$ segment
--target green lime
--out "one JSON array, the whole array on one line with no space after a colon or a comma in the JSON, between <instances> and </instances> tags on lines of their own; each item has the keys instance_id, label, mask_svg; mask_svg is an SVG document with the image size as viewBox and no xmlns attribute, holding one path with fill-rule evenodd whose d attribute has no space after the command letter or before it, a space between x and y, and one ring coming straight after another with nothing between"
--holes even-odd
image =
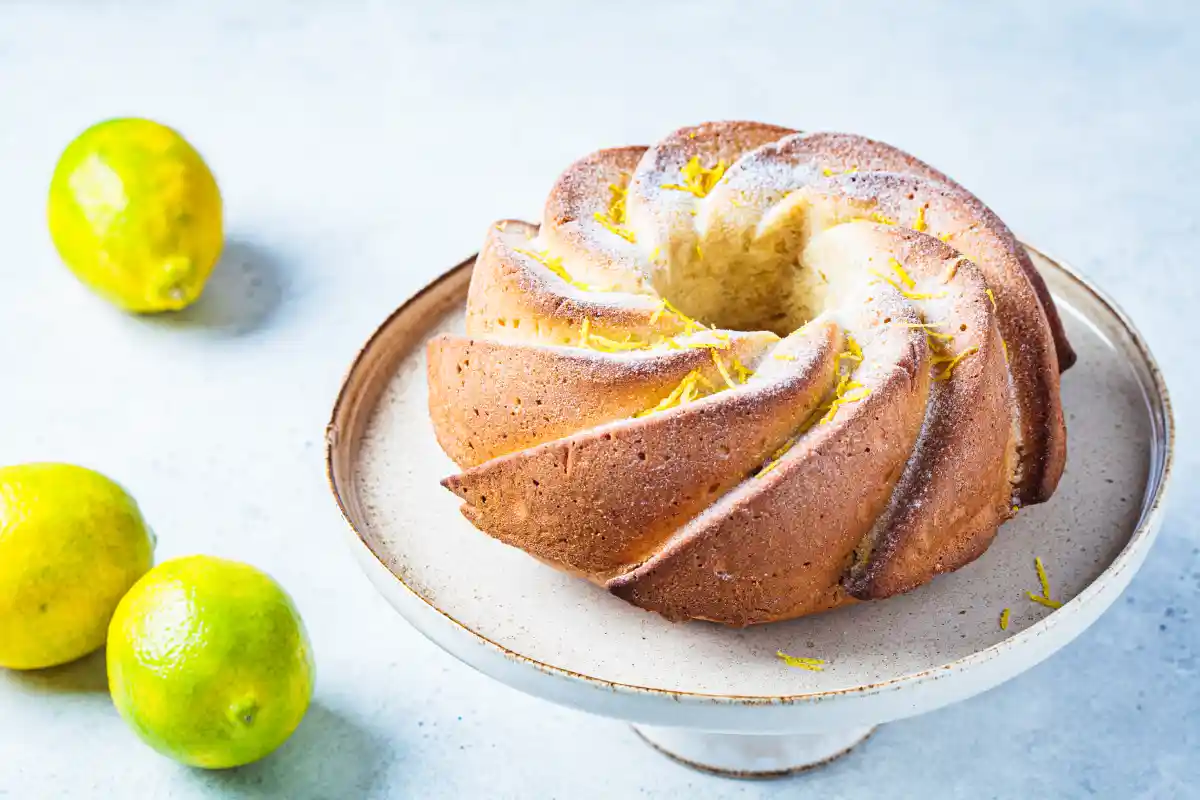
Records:
<instances>
[{"instance_id":1,"label":"green lime","mask_svg":"<svg viewBox=\"0 0 1200 800\"><path fill-rule=\"evenodd\" d=\"M122 596L153 564L153 540L135 501L116 483L94 471L66 464L30 464L0 468L0 666L17 669L37 669L73 661L103 646L109 622Z\"/></svg>"},{"instance_id":2,"label":"green lime","mask_svg":"<svg viewBox=\"0 0 1200 800\"><path fill-rule=\"evenodd\" d=\"M306 713L313 692L314 668L310 644L302 621L289 595L268 575L248 565L205 556L194 556L165 562L148 573L130 590L116 611L110 627L107 660L110 689L118 712L143 740L158 751L188 765L214 769L240 766L265 757L290 737Z\"/></svg>"},{"instance_id":3,"label":"green lime","mask_svg":"<svg viewBox=\"0 0 1200 800\"><path fill-rule=\"evenodd\" d=\"M49 192L48 218L51 237L63 261L84 284L119 307L134 312L155 312L182 309L199 298L223 246L222 201L215 179L198 152L176 131L148 119L124 118L99 123L79 135L64 151L54 171Z\"/></svg>"}]
</instances>

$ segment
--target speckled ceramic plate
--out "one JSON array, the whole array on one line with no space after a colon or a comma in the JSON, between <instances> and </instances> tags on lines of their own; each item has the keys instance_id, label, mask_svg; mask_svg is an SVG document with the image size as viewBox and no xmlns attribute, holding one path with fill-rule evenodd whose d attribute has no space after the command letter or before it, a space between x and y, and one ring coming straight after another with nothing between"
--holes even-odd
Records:
<instances>
[{"instance_id":1,"label":"speckled ceramic plate","mask_svg":"<svg viewBox=\"0 0 1200 800\"><path fill-rule=\"evenodd\" d=\"M582 580L570 578L478 532L458 513L458 500L437 483L456 469L438 447L428 418L424 342L438 331L461 331L472 261L464 262L431 284L388 319L361 351L338 398L328 433L329 478L365 570L407 619L456 656L505 682L549 699L636 722L746 732L798 732L867 725L923 711L985 690L1035 664L1075 637L1106 609L1130 580L1154 538L1171 456L1172 422L1163 380L1140 336L1115 305L1069 269L1033 251L1061 310L1080 361L1062 377L1063 399L1068 419L1069 453L1065 477L1051 502L1024 510L1001 530L993 546L975 563L907 595L803 619L738 630L705 623L673 624L624 603ZM1026 598L1027 589L1040 593L1034 558L1042 557L1060 609L1053 611ZM787 667L775 655L779 651L826 660L820 673ZM1010 608L1007 631L997 621Z\"/></svg>"}]
</instances>

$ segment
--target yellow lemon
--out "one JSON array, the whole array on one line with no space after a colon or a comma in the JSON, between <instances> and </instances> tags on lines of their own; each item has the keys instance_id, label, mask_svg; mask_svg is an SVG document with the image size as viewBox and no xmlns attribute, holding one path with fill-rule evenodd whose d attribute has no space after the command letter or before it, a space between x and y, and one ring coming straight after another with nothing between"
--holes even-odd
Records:
<instances>
[{"instance_id":1,"label":"yellow lemon","mask_svg":"<svg viewBox=\"0 0 1200 800\"><path fill-rule=\"evenodd\" d=\"M227 768L254 762L278 748L296 730L311 700L314 676L311 648L303 623L290 597L273 579L251 566L205 556L196 556L167 561L146 574L123 599L110 625L107 659L110 690L119 713L149 746L185 764L212 769Z\"/></svg>"},{"instance_id":2,"label":"yellow lemon","mask_svg":"<svg viewBox=\"0 0 1200 800\"><path fill-rule=\"evenodd\" d=\"M92 470L65 464L31 464L0 468L0 666L17 669L45 668L75 660L103 646L110 619L123 595L152 565L153 539L134 500L117 484Z\"/></svg>"},{"instance_id":3,"label":"yellow lemon","mask_svg":"<svg viewBox=\"0 0 1200 800\"><path fill-rule=\"evenodd\" d=\"M52 177L48 206L49 231L61 258L86 286L118 306L133 312L156 312L181 309L198 299L223 247L222 201L214 177L197 151L174 130L147 119L123 118L99 123L78 136L64 151Z\"/></svg>"}]
</instances>

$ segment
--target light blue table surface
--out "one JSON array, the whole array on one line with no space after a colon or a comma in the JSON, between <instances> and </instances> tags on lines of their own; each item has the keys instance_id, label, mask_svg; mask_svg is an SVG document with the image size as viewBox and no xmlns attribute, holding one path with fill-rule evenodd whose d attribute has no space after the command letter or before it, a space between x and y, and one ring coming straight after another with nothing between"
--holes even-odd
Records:
<instances>
[{"instance_id":1,"label":"light blue table surface","mask_svg":"<svg viewBox=\"0 0 1200 800\"><path fill-rule=\"evenodd\" d=\"M99 657L45 675L0 675L0 797L581 798L670 797L973 798L1200 797L1200 779L1200 542L1196 424L1200 415L1200 234L1200 6L1187 2L828 3L608 2L580 9L567 2L438 3L0 3L0 461L67 460L93 465L130 486L160 536L160 558L205 551L263 566L291 590L309 625L320 665L315 706L294 739L266 762L220 775L187 770L142 747L112 711ZM915 151L981 195L1020 235L1072 263L1117 299L1138 324L1166 370L1179 426L1176 473L1162 537L1130 589L1093 629L1051 660L996 690L933 714L887 726L853 755L805 778L746 784L702 776L669 762L640 743L626 727L520 695L464 667L416 634L376 595L347 552L322 471L322 429L342 374L358 346L385 315L429 278L476 248L492 219L536 215L552 178L572 159L600 146L646 142L684 123L734 117L866 133ZM48 178L61 148L89 123L123 114L149 115L182 129L216 170L226 201L228 253L202 303L173 319L130 319L94 299L56 262L43 221Z\"/></svg>"}]
</instances>

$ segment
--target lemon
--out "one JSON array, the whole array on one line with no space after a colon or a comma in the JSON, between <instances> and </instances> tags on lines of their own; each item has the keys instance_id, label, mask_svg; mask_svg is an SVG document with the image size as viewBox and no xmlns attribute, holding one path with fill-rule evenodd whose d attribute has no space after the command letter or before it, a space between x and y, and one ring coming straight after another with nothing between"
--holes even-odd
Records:
<instances>
[{"instance_id":1,"label":"lemon","mask_svg":"<svg viewBox=\"0 0 1200 800\"><path fill-rule=\"evenodd\" d=\"M52 177L48 205L50 235L62 259L86 286L118 306L132 312L156 312L181 309L197 300L223 248L222 201L214 177L197 151L177 131L147 119L125 118L98 123L78 136L62 153Z\"/></svg>"},{"instance_id":2,"label":"lemon","mask_svg":"<svg viewBox=\"0 0 1200 800\"><path fill-rule=\"evenodd\" d=\"M123 595L152 565L153 541L135 501L116 483L94 471L67 464L29 464L0 468L0 666L17 669L34 669L62 664L79 658L103 646L110 619Z\"/></svg>"},{"instance_id":3,"label":"lemon","mask_svg":"<svg viewBox=\"0 0 1200 800\"><path fill-rule=\"evenodd\" d=\"M214 769L238 766L258 760L278 748L298 727L311 699L314 675L311 649L303 623L290 597L272 578L250 566L203 555L167 561L146 574L130 591L119 606L110 626L107 659L110 690L119 713L143 740L158 751L188 765Z\"/></svg>"}]
</instances>

